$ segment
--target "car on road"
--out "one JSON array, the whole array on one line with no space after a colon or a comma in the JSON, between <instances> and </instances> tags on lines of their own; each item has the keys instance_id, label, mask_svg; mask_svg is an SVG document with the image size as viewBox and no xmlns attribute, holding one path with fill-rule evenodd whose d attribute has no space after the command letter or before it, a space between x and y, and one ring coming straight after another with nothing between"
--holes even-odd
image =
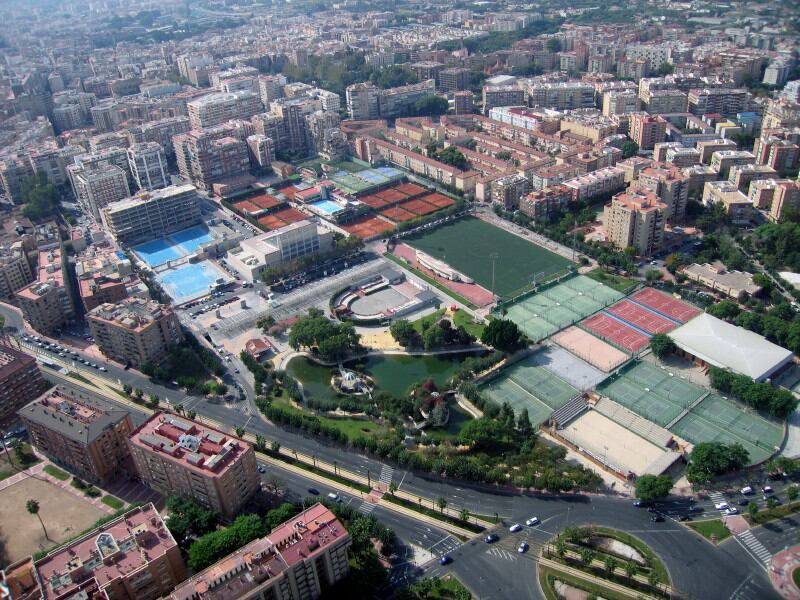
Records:
<instances>
[{"instance_id":1,"label":"car on road","mask_svg":"<svg viewBox=\"0 0 800 600\"><path fill-rule=\"evenodd\" d=\"M308 493L309 493L316 496L320 494L319 490L315 488L312 487L307 489Z\"/></svg>"},{"instance_id":2,"label":"car on road","mask_svg":"<svg viewBox=\"0 0 800 600\"><path fill-rule=\"evenodd\" d=\"M663 515L659 513L655 513L651 518L652 523L653 522L664 522L665 520L664 516Z\"/></svg>"},{"instance_id":3,"label":"car on road","mask_svg":"<svg viewBox=\"0 0 800 600\"><path fill-rule=\"evenodd\" d=\"M735 515L739 513L738 508L734 507L729 507L723 511L723 514L728 515Z\"/></svg>"},{"instance_id":4,"label":"car on road","mask_svg":"<svg viewBox=\"0 0 800 600\"><path fill-rule=\"evenodd\" d=\"M341 502L341 498L340 497L337 493L331 492L327 494L327 496L330 501L335 502Z\"/></svg>"},{"instance_id":5,"label":"car on road","mask_svg":"<svg viewBox=\"0 0 800 600\"><path fill-rule=\"evenodd\" d=\"M692 517L689 515L681 515L678 520L682 522L692 521Z\"/></svg>"},{"instance_id":6,"label":"car on road","mask_svg":"<svg viewBox=\"0 0 800 600\"><path fill-rule=\"evenodd\" d=\"M509 528L509 531L513 533L516 532L520 531L522 529L522 525L518 523L514 524Z\"/></svg>"},{"instance_id":7,"label":"car on road","mask_svg":"<svg viewBox=\"0 0 800 600\"><path fill-rule=\"evenodd\" d=\"M446 565L451 563L452 559L449 555L445 554L445 555L441 556L438 562L439 562L440 565Z\"/></svg>"},{"instance_id":8,"label":"car on road","mask_svg":"<svg viewBox=\"0 0 800 600\"><path fill-rule=\"evenodd\" d=\"M749 504L750 500L746 498L743 498L736 502L740 506L746 506Z\"/></svg>"},{"instance_id":9,"label":"car on road","mask_svg":"<svg viewBox=\"0 0 800 600\"><path fill-rule=\"evenodd\" d=\"M754 489L749 485L744 487L739 491L744 495L748 495L753 494Z\"/></svg>"},{"instance_id":10,"label":"car on road","mask_svg":"<svg viewBox=\"0 0 800 600\"><path fill-rule=\"evenodd\" d=\"M762 492L765 494L771 494L773 493L773 489L771 486L767 485L766 485L762 487Z\"/></svg>"},{"instance_id":11,"label":"car on road","mask_svg":"<svg viewBox=\"0 0 800 600\"><path fill-rule=\"evenodd\" d=\"M525 521L526 526L533 526L538 525L540 521L537 517L532 517L528 519Z\"/></svg>"},{"instance_id":12,"label":"car on road","mask_svg":"<svg viewBox=\"0 0 800 600\"><path fill-rule=\"evenodd\" d=\"M720 510L725 510L729 508L729 506L727 502L718 502L714 504L715 509Z\"/></svg>"},{"instance_id":13,"label":"car on road","mask_svg":"<svg viewBox=\"0 0 800 600\"><path fill-rule=\"evenodd\" d=\"M529 548L529 547L528 543L524 542L524 541L520 543L518 547L517 552L521 554L526 553Z\"/></svg>"},{"instance_id":14,"label":"car on road","mask_svg":"<svg viewBox=\"0 0 800 600\"><path fill-rule=\"evenodd\" d=\"M491 544L498 540L499 540L499 536L495 533L491 533L485 537L485 541L487 544Z\"/></svg>"},{"instance_id":15,"label":"car on road","mask_svg":"<svg viewBox=\"0 0 800 600\"><path fill-rule=\"evenodd\" d=\"M258 472L262 474L265 474L267 471L266 467L263 465L259 465L258 468Z\"/></svg>"}]
</instances>

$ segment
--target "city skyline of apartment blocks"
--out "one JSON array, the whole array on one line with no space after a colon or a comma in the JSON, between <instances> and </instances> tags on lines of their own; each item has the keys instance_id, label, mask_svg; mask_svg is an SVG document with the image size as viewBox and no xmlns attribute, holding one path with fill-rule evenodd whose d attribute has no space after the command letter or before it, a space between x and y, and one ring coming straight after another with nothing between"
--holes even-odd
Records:
<instances>
[{"instance_id":1,"label":"city skyline of apartment blocks","mask_svg":"<svg viewBox=\"0 0 800 600\"><path fill-rule=\"evenodd\" d=\"M116 407L98 396L63 385L58 385L44 393L17 412L31 436L31 443L54 462L65 467L80 477L90 481L106 482L113 479L128 454L127 439L133 429L133 423L129 412Z\"/></svg>"},{"instance_id":2,"label":"city skyline of apartment blocks","mask_svg":"<svg viewBox=\"0 0 800 600\"><path fill-rule=\"evenodd\" d=\"M257 94L251 91L239 91L235 92L216 92L198 98L187 103L187 108L191 129L201 129L215 126L234 119L247 119L256 114L263 112L264 108Z\"/></svg>"},{"instance_id":3,"label":"city skyline of apartment blocks","mask_svg":"<svg viewBox=\"0 0 800 600\"><path fill-rule=\"evenodd\" d=\"M111 359L123 364L139 368L145 364L158 365L168 354L171 347L180 343L184 338L178 318L170 307L137 297L129 297L114 303L105 303L99 305L86 314L91 333L101 353Z\"/></svg>"},{"instance_id":4,"label":"city skyline of apartment blocks","mask_svg":"<svg viewBox=\"0 0 800 600\"><path fill-rule=\"evenodd\" d=\"M206 425L167 413L156 413L136 429L128 439L128 445L139 479L146 485L166 496L177 494L189 497L221 514L226 519L233 519L242 507L259 488L260 482L254 450L250 444Z\"/></svg>"},{"instance_id":5,"label":"city skyline of apartment blocks","mask_svg":"<svg viewBox=\"0 0 800 600\"><path fill-rule=\"evenodd\" d=\"M4 344L0 344L0 424L5 424L16 418L17 411L43 393L49 385L44 379L35 359L21 351Z\"/></svg>"},{"instance_id":6,"label":"city skyline of apartment blocks","mask_svg":"<svg viewBox=\"0 0 800 600\"><path fill-rule=\"evenodd\" d=\"M61 600L67 598L105 598L109 600L154 600L168 595L188 575L181 551L152 502L136 508L51 552L46 556L34 562L34 569L42 600Z\"/></svg>"},{"instance_id":7,"label":"city skyline of apartment blocks","mask_svg":"<svg viewBox=\"0 0 800 600\"><path fill-rule=\"evenodd\" d=\"M349 574L348 554L351 538L349 533L328 508L318 503L277 527L264 537L253 541L182 583L169 595L169 600L237 600L246 598L250 600L314 600L322 595L323 589L345 578Z\"/></svg>"}]
</instances>

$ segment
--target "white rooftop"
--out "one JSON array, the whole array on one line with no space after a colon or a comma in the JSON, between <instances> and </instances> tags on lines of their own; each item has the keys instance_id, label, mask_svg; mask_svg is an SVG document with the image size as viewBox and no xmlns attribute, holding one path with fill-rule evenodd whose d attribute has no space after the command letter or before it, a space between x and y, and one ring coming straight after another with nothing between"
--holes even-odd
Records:
<instances>
[{"instance_id":1,"label":"white rooftop","mask_svg":"<svg viewBox=\"0 0 800 600\"><path fill-rule=\"evenodd\" d=\"M727 368L737 373L748 376L757 381L765 379L781 366L792 360L793 356L792 352L769 341L760 335L723 321L706 313L703 313L668 334L679 348L716 367Z\"/></svg>"}]
</instances>

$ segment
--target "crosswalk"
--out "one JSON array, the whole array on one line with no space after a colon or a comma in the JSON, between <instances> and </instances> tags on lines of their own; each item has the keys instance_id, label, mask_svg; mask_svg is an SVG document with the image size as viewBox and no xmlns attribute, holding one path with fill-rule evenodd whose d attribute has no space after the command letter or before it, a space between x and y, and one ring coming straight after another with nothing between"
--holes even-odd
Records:
<instances>
[{"instance_id":1,"label":"crosswalk","mask_svg":"<svg viewBox=\"0 0 800 600\"><path fill-rule=\"evenodd\" d=\"M390 465L382 465L379 480L382 484L388 488L392 480L393 474L393 469Z\"/></svg>"},{"instance_id":2,"label":"crosswalk","mask_svg":"<svg viewBox=\"0 0 800 600\"><path fill-rule=\"evenodd\" d=\"M725 496L722 492L711 492L710 491L709 496L713 503L716 504L722 502L726 502L727 500Z\"/></svg>"},{"instance_id":3,"label":"crosswalk","mask_svg":"<svg viewBox=\"0 0 800 600\"><path fill-rule=\"evenodd\" d=\"M496 546L487 550L485 554L504 560L513 562L518 559L518 554Z\"/></svg>"},{"instance_id":4,"label":"crosswalk","mask_svg":"<svg viewBox=\"0 0 800 600\"><path fill-rule=\"evenodd\" d=\"M749 529L735 536L737 540L748 552L758 562L766 569L770 562L772 555L769 551L755 536Z\"/></svg>"},{"instance_id":5,"label":"crosswalk","mask_svg":"<svg viewBox=\"0 0 800 600\"><path fill-rule=\"evenodd\" d=\"M361 513L367 515L371 514L374 510L376 505L370 502L364 501L357 510Z\"/></svg>"},{"instance_id":6,"label":"crosswalk","mask_svg":"<svg viewBox=\"0 0 800 600\"><path fill-rule=\"evenodd\" d=\"M446 536L431 546L428 550L433 554L439 556L453 552L464 544L457 538L451 535Z\"/></svg>"}]
</instances>

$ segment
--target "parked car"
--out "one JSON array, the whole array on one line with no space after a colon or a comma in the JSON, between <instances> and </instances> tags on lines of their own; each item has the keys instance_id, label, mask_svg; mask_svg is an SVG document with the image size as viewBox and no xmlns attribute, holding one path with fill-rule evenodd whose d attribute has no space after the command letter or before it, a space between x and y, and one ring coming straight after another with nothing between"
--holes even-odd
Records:
<instances>
[{"instance_id":1,"label":"parked car","mask_svg":"<svg viewBox=\"0 0 800 600\"><path fill-rule=\"evenodd\" d=\"M538 525L540 521L537 517L532 517L528 519L525 521L526 526L533 526Z\"/></svg>"},{"instance_id":2,"label":"parked car","mask_svg":"<svg viewBox=\"0 0 800 600\"><path fill-rule=\"evenodd\" d=\"M509 531L513 533L516 532L520 531L522 529L522 525L518 523L514 524L509 528Z\"/></svg>"},{"instance_id":3,"label":"parked car","mask_svg":"<svg viewBox=\"0 0 800 600\"><path fill-rule=\"evenodd\" d=\"M495 541L499 540L499 536L495 533L489 533L485 538L485 542L488 544L494 543Z\"/></svg>"},{"instance_id":4,"label":"parked car","mask_svg":"<svg viewBox=\"0 0 800 600\"><path fill-rule=\"evenodd\" d=\"M525 542L524 541L519 544L517 551L521 554L527 552L529 545Z\"/></svg>"}]
</instances>

